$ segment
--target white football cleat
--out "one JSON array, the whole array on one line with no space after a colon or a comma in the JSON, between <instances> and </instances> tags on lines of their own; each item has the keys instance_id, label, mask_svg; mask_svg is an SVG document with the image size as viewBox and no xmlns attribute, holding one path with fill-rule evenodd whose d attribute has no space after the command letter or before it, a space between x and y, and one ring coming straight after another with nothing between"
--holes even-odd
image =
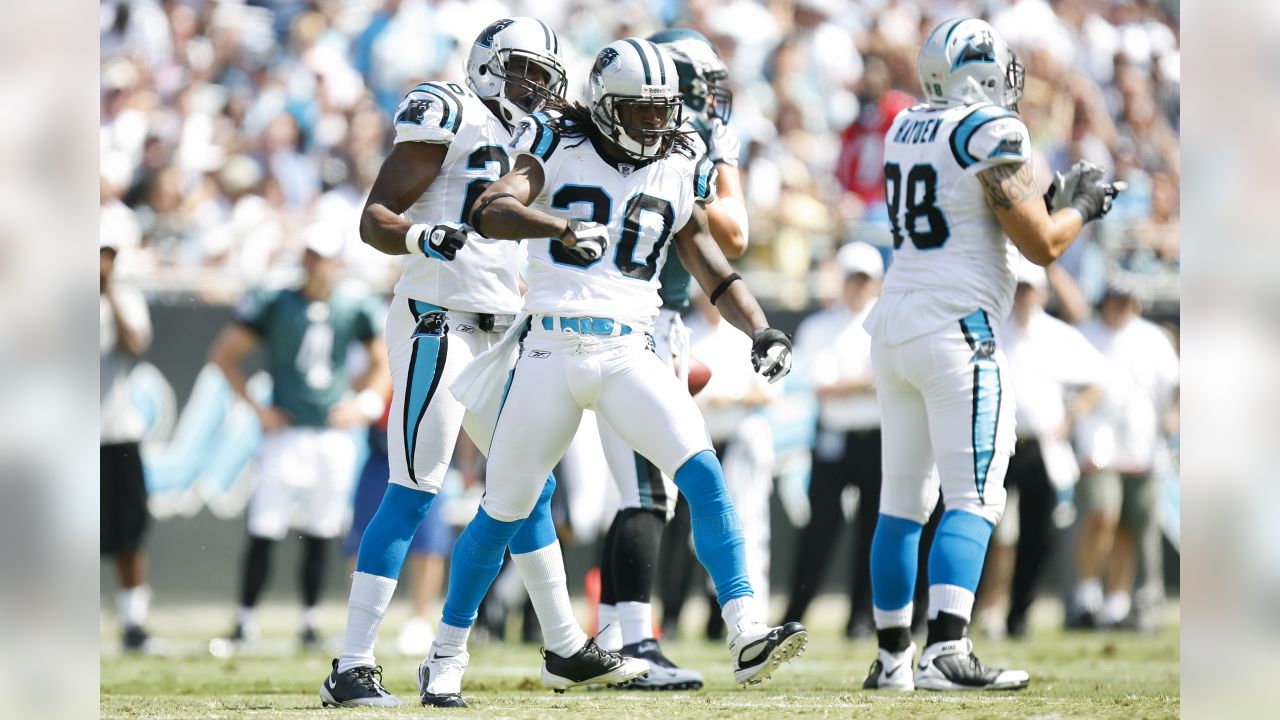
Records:
<instances>
[{"instance_id":1,"label":"white football cleat","mask_svg":"<svg viewBox=\"0 0 1280 720\"><path fill-rule=\"evenodd\" d=\"M446 648L434 641L427 656L419 666L417 681L421 703L425 706L444 707L467 707L461 695L461 683L466 669L469 663L469 653L452 648Z\"/></svg>"},{"instance_id":2,"label":"white football cleat","mask_svg":"<svg viewBox=\"0 0 1280 720\"><path fill-rule=\"evenodd\" d=\"M781 626L771 627L758 623L739 630L730 642L730 651L732 655L735 681L743 686L758 684L769 678L780 665L802 654L807 643L807 631L803 625L797 622L789 622Z\"/></svg>"},{"instance_id":3,"label":"white football cleat","mask_svg":"<svg viewBox=\"0 0 1280 720\"><path fill-rule=\"evenodd\" d=\"M943 691L1004 690L1018 690L1028 687L1030 674L1021 670L1009 670L987 667L972 653L972 642L968 637L959 640L935 643L926 647L914 675L915 686L920 689Z\"/></svg>"},{"instance_id":4,"label":"white football cleat","mask_svg":"<svg viewBox=\"0 0 1280 720\"><path fill-rule=\"evenodd\" d=\"M913 642L907 649L899 653L892 653L881 648L878 651L878 657L873 663L863 683L863 689L876 689L908 692L914 690L913 663L916 646Z\"/></svg>"}]
</instances>

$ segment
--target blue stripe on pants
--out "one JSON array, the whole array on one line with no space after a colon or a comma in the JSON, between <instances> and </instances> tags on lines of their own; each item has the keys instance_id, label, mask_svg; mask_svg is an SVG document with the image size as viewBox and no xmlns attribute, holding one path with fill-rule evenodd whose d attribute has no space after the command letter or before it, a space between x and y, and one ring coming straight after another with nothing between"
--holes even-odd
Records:
<instances>
[{"instance_id":1,"label":"blue stripe on pants","mask_svg":"<svg viewBox=\"0 0 1280 720\"><path fill-rule=\"evenodd\" d=\"M1002 394L1001 378L999 368L988 347L993 350L995 337L986 312L980 309L962 319L960 323L963 334L974 354L971 360L973 367L972 404L972 441L974 464L974 479L979 501L983 500L986 479L995 450Z\"/></svg>"},{"instance_id":2,"label":"blue stripe on pants","mask_svg":"<svg viewBox=\"0 0 1280 720\"><path fill-rule=\"evenodd\" d=\"M407 376L406 393L402 423L408 476L416 482L414 463L418 427L437 388L447 354L447 336L417 335L416 329ZM429 312L442 311L441 307L416 300L409 300L410 309L416 319Z\"/></svg>"}]
</instances>

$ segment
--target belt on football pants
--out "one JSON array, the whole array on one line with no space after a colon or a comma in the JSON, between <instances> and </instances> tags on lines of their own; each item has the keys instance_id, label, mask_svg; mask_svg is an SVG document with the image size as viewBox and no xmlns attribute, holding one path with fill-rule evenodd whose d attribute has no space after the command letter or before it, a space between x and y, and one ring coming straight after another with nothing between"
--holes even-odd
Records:
<instances>
[{"instance_id":1,"label":"belt on football pants","mask_svg":"<svg viewBox=\"0 0 1280 720\"><path fill-rule=\"evenodd\" d=\"M597 335L616 336L627 335L632 332L632 328L611 318L589 317L562 317L549 315L542 318L542 327L547 330L586 335Z\"/></svg>"},{"instance_id":2,"label":"belt on football pants","mask_svg":"<svg viewBox=\"0 0 1280 720\"><path fill-rule=\"evenodd\" d=\"M501 314L477 313L477 322L479 329L485 332L504 332L511 326L514 321L516 316L513 314Z\"/></svg>"}]
</instances>

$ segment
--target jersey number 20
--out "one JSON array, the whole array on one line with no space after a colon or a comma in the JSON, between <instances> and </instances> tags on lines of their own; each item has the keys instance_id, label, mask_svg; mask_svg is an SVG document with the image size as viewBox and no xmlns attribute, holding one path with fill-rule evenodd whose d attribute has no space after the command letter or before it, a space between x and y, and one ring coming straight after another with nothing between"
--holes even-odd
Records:
<instances>
[{"instance_id":1,"label":"jersey number 20","mask_svg":"<svg viewBox=\"0 0 1280 720\"><path fill-rule=\"evenodd\" d=\"M885 168L885 190L888 206L894 249L900 248L904 241L904 228L899 225L899 216L905 195L905 233L919 251L941 248L949 237L949 227L941 210L936 204L937 172L931 164L916 164L911 167L905 182L905 193L901 167L896 163L886 163ZM919 226L922 219L926 221L928 227L922 231Z\"/></svg>"}]
</instances>

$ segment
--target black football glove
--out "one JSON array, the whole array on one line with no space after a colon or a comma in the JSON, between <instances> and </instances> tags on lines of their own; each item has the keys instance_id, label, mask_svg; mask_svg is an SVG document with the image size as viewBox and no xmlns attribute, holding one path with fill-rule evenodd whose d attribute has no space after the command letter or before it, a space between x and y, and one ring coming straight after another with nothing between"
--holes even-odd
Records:
<instances>
[{"instance_id":1,"label":"black football glove","mask_svg":"<svg viewBox=\"0 0 1280 720\"><path fill-rule=\"evenodd\" d=\"M1046 208L1050 213L1068 207L1073 207L1081 214L1084 224L1105 216L1111 209L1115 196L1127 189L1127 183L1119 180L1108 184L1101 181L1106 172L1103 168L1083 160L1076 163L1065 177L1059 172L1044 197Z\"/></svg>"},{"instance_id":2,"label":"black football glove","mask_svg":"<svg viewBox=\"0 0 1280 720\"><path fill-rule=\"evenodd\" d=\"M567 250L589 263L602 257L609 244L608 230L606 226L598 223L580 220L569 220L565 231L560 235L560 240Z\"/></svg>"},{"instance_id":3,"label":"black football glove","mask_svg":"<svg viewBox=\"0 0 1280 720\"><path fill-rule=\"evenodd\" d=\"M425 229L418 242L423 254L444 261L451 261L455 259L458 251L466 242L468 235L466 227L457 223L442 223Z\"/></svg>"},{"instance_id":4,"label":"black football glove","mask_svg":"<svg viewBox=\"0 0 1280 720\"><path fill-rule=\"evenodd\" d=\"M1103 217L1112 209L1114 198L1120 193L1127 189L1127 183L1123 181L1115 181L1111 183L1103 183L1099 182L1084 186L1077 187L1076 191L1069 204L1081 214L1085 224Z\"/></svg>"},{"instance_id":5,"label":"black football glove","mask_svg":"<svg viewBox=\"0 0 1280 720\"><path fill-rule=\"evenodd\" d=\"M790 372L792 364L792 339L783 331L773 328L756 329L752 334L753 342L751 356L754 370L767 378L770 384L780 380Z\"/></svg>"},{"instance_id":6,"label":"black football glove","mask_svg":"<svg viewBox=\"0 0 1280 720\"><path fill-rule=\"evenodd\" d=\"M1085 160L1080 160L1073 165L1065 176L1061 173L1056 173L1053 181L1044 196L1047 212L1052 213L1070 206L1070 202L1079 187L1083 184L1088 185L1101 181L1105 174L1105 169Z\"/></svg>"}]
</instances>

